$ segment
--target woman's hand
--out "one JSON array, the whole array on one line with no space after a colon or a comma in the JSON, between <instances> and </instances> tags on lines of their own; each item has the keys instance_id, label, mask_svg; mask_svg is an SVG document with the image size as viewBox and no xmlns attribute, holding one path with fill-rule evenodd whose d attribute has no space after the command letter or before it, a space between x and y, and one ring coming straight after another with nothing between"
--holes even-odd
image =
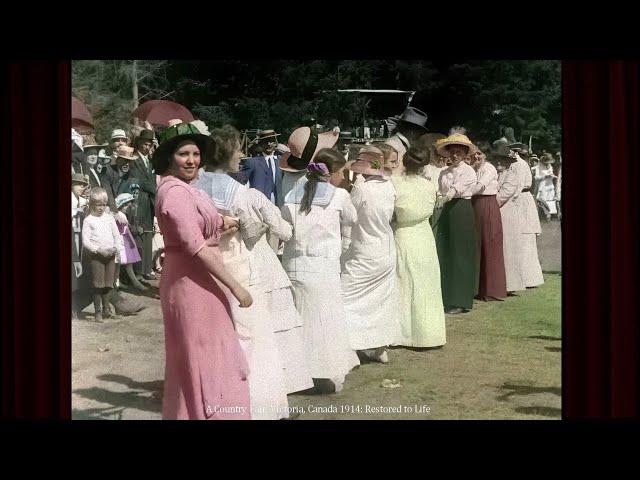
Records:
<instances>
[{"instance_id":1,"label":"woman's hand","mask_svg":"<svg viewBox=\"0 0 640 480\"><path fill-rule=\"evenodd\" d=\"M223 223L223 231L236 227L236 232L240 225L239 224L239 220L232 217L230 217L222 215Z\"/></svg>"},{"instance_id":2,"label":"woman's hand","mask_svg":"<svg viewBox=\"0 0 640 480\"><path fill-rule=\"evenodd\" d=\"M249 292L241 286L237 286L232 292L234 296L239 302L241 308L247 308L251 306L253 302L253 300Z\"/></svg>"}]
</instances>

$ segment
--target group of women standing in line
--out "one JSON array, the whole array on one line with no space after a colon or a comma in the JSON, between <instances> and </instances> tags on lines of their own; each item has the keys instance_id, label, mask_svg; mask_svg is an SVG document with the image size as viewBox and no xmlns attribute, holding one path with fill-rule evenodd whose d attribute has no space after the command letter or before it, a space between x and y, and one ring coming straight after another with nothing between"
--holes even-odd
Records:
<instances>
[{"instance_id":1,"label":"group of women standing in line","mask_svg":"<svg viewBox=\"0 0 640 480\"><path fill-rule=\"evenodd\" d=\"M437 347L446 344L444 308L453 313L471 308L475 296L502 298L503 292L493 285L498 253L499 198L504 206L521 186L514 173L500 181L466 135L453 134L435 144L438 155L451 159L451 165L440 169L436 184L429 162L437 158L421 148L411 148L400 156L392 141L380 148L366 145L350 163L334 148L338 138L334 132L316 135L307 126L294 131L280 165L285 174L282 210L276 207L260 192L242 185L227 174L237 171L241 156L239 132L228 125L205 136L190 124L175 124L166 129L152 162L160 178L155 212L166 244L160 294L165 326L166 362L163 419L279 419L288 417L287 394L315 387L320 392L340 392L347 374L365 358L386 364L388 346ZM267 233L285 243L281 262L265 238ZM357 175L350 192L342 188L346 167ZM444 203L434 237L431 215ZM511 243L504 235L504 273ZM473 167L464 161L476 154ZM473 200L475 194L490 197Z\"/></svg>"}]
</instances>

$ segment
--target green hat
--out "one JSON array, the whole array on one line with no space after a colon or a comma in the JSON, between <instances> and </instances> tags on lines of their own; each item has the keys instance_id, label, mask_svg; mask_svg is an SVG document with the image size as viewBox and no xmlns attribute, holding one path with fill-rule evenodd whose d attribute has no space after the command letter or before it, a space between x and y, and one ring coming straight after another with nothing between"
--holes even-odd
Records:
<instances>
[{"instance_id":1,"label":"green hat","mask_svg":"<svg viewBox=\"0 0 640 480\"><path fill-rule=\"evenodd\" d=\"M188 123L179 123L166 128L162 133L160 139L160 144L153 155L152 162L155 172L160 175L164 174L168 168L170 163L169 156L179 143L186 140L191 140L199 147L202 158L210 154L215 146L214 140L209 136L201 134L197 127Z\"/></svg>"}]
</instances>

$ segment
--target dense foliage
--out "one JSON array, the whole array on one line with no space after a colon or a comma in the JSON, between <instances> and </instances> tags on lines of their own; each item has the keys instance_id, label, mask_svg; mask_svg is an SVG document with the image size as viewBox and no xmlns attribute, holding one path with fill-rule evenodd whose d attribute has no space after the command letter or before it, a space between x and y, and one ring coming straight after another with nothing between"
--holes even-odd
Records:
<instances>
[{"instance_id":1,"label":"dense foliage","mask_svg":"<svg viewBox=\"0 0 640 480\"><path fill-rule=\"evenodd\" d=\"M479 61L464 63L438 63L425 61L357 60L336 61L332 60L216 61L136 61L135 74L132 61L74 61L72 93L86 103L94 118L98 139L104 140L112 127L129 125L135 102L133 84L137 83L140 101L163 97L184 105L212 128L228 122L242 129L275 128L285 135L298 126L318 123L327 126L339 125L343 129L362 125L365 120L377 121L402 112L407 100L403 95L366 95L337 93L336 89L359 88L417 90L412 105L429 113L429 130L446 133L452 125L464 125L473 140L495 140L507 126L513 126L518 139L525 142L532 136L535 150L559 148L561 138L560 64L556 61Z\"/></svg>"}]
</instances>

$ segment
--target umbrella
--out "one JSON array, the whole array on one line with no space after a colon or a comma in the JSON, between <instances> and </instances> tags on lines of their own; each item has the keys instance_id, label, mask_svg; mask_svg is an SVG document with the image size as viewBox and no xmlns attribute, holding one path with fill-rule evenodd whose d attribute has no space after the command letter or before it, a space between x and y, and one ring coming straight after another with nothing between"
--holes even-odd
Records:
<instances>
[{"instance_id":1,"label":"umbrella","mask_svg":"<svg viewBox=\"0 0 640 480\"><path fill-rule=\"evenodd\" d=\"M72 96L72 116L71 114L72 122L72 128L75 128L77 131L85 133L89 130L94 130L93 121L88 109L85 104L76 98Z\"/></svg>"},{"instance_id":2,"label":"umbrella","mask_svg":"<svg viewBox=\"0 0 640 480\"><path fill-rule=\"evenodd\" d=\"M180 119L184 122L188 123L194 120L193 116L187 108L174 102L163 100L151 100L142 104L134 111L132 115L144 121L147 121L153 125L158 125L167 126L169 120L174 119Z\"/></svg>"}]
</instances>

